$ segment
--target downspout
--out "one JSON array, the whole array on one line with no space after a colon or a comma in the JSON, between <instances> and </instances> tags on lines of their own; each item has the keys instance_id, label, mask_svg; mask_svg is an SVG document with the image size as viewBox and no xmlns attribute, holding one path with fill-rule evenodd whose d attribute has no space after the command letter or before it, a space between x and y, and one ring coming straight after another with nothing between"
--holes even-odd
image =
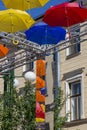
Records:
<instances>
[{"instance_id":1,"label":"downspout","mask_svg":"<svg viewBox=\"0 0 87 130\"><path fill-rule=\"evenodd\" d=\"M56 74L57 76L57 81L56 79L57 83L56 81L57 87L56 85L56 90L58 90L58 89L60 86L60 56L59 52L56 52L55 55L56 64L57 68ZM54 99L55 99L57 95L57 91L56 91L56 95L54 95ZM60 130L60 128L57 129ZM59 116L60 116L60 115L59 114Z\"/></svg>"}]
</instances>

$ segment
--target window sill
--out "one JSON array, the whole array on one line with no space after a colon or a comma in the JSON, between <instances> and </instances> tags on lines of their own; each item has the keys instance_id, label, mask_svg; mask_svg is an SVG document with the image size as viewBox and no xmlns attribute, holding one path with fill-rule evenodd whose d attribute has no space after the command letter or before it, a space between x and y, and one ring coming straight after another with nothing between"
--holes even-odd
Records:
<instances>
[{"instance_id":1,"label":"window sill","mask_svg":"<svg viewBox=\"0 0 87 130\"><path fill-rule=\"evenodd\" d=\"M82 119L69 122L65 123L64 128L76 126L84 124L87 124L87 117L86 119Z\"/></svg>"},{"instance_id":2,"label":"window sill","mask_svg":"<svg viewBox=\"0 0 87 130\"><path fill-rule=\"evenodd\" d=\"M80 55L81 53L82 52L78 52L67 56L66 59L67 60L76 56Z\"/></svg>"}]
</instances>

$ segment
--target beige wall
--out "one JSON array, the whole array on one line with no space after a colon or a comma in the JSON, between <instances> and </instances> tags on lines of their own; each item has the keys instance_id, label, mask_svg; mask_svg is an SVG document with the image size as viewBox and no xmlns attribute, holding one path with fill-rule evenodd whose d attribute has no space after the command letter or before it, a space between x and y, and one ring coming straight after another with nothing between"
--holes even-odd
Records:
<instances>
[{"instance_id":1,"label":"beige wall","mask_svg":"<svg viewBox=\"0 0 87 130\"><path fill-rule=\"evenodd\" d=\"M64 91L64 92L66 91L65 86L66 81L65 80L61 80L63 79L63 75L69 72L71 72L80 68L83 68L82 77L82 94L83 98L82 96L83 105L82 103L83 107L83 117L84 119L87 118L87 41L83 42L81 44L81 52L77 55L71 58L67 59L66 58L66 50L61 51L60 54L60 81L61 85L60 85ZM72 127L66 128L66 130L86 130L87 128L87 124L84 124L80 125ZM66 109L65 111L65 106L62 112L63 113L65 113ZM80 39L86 38L87 36L84 36Z\"/></svg>"},{"instance_id":2,"label":"beige wall","mask_svg":"<svg viewBox=\"0 0 87 130\"><path fill-rule=\"evenodd\" d=\"M46 76L47 90L47 95L49 96L46 96L46 104L50 104L53 103L54 99L53 94L53 79L52 70L52 66L53 56L51 55L52 56L47 56L46 59L47 65L46 72ZM53 111L50 111L46 113L46 122L49 122L50 128L50 130L53 130L54 125L53 127L54 121L54 116Z\"/></svg>"},{"instance_id":3,"label":"beige wall","mask_svg":"<svg viewBox=\"0 0 87 130\"><path fill-rule=\"evenodd\" d=\"M4 90L4 82L3 77L4 76L0 75L1 79L0 77L0 94L2 94Z\"/></svg>"},{"instance_id":4,"label":"beige wall","mask_svg":"<svg viewBox=\"0 0 87 130\"><path fill-rule=\"evenodd\" d=\"M52 66L53 56L52 55L47 57L46 58L47 66L46 70L46 74L47 88L47 92L48 96L46 98L46 104L48 104L49 102L49 104L53 102L53 79L52 70Z\"/></svg>"}]
</instances>

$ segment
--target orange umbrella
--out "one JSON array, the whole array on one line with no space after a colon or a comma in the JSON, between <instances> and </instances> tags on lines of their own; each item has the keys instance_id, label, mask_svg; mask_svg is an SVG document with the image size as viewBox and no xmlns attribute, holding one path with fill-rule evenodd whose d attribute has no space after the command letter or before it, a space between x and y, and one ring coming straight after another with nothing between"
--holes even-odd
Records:
<instances>
[{"instance_id":1,"label":"orange umbrella","mask_svg":"<svg viewBox=\"0 0 87 130\"><path fill-rule=\"evenodd\" d=\"M6 56L9 51L9 49L1 44L0 45L0 57L2 57Z\"/></svg>"},{"instance_id":2,"label":"orange umbrella","mask_svg":"<svg viewBox=\"0 0 87 130\"><path fill-rule=\"evenodd\" d=\"M46 61L44 60L37 60L36 63L36 75L39 76L45 76L46 74Z\"/></svg>"},{"instance_id":3,"label":"orange umbrella","mask_svg":"<svg viewBox=\"0 0 87 130\"><path fill-rule=\"evenodd\" d=\"M45 81L39 77L37 75L36 80L36 89L44 88L45 86Z\"/></svg>"},{"instance_id":4,"label":"orange umbrella","mask_svg":"<svg viewBox=\"0 0 87 130\"><path fill-rule=\"evenodd\" d=\"M45 96L41 94L42 93L38 90L36 90L36 101L39 102L45 102Z\"/></svg>"}]
</instances>

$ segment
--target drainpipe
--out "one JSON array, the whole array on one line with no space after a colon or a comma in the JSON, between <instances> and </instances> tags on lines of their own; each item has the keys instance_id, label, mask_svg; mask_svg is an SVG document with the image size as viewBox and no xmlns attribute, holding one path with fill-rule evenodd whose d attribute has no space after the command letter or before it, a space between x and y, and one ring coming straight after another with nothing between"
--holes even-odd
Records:
<instances>
[{"instance_id":1,"label":"drainpipe","mask_svg":"<svg viewBox=\"0 0 87 130\"><path fill-rule=\"evenodd\" d=\"M55 59L57 64L55 65L57 65L57 69L56 74L57 76L56 85L57 83L56 90L58 90L58 87L60 87L60 56L59 52L56 52L55 55ZM56 95L53 97L56 98ZM60 128L57 129L60 130ZM56 92L57 95L57 91ZM59 114L59 116L60 116L60 115Z\"/></svg>"},{"instance_id":2,"label":"drainpipe","mask_svg":"<svg viewBox=\"0 0 87 130\"><path fill-rule=\"evenodd\" d=\"M56 52L55 55L56 68L56 78L55 89L54 98L56 98L57 93L56 89L57 90L59 86L60 88L60 63L59 56L59 52Z\"/></svg>"}]
</instances>

